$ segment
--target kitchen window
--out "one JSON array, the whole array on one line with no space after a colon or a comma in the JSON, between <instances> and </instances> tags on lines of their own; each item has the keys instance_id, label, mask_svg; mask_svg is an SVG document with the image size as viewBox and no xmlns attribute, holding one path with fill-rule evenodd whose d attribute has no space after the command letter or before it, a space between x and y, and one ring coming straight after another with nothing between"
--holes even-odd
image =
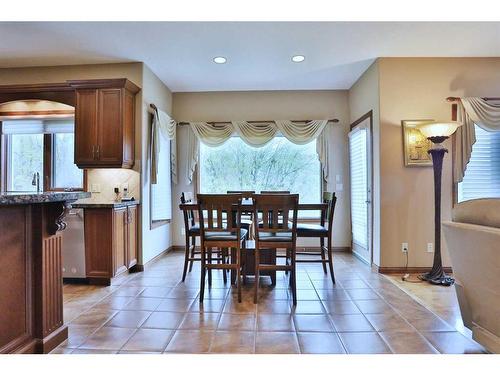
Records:
<instances>
[{"instance_id":1,"label":"kitchen window","mask_svg":"<svg viewBox=\"0 0 500 375\"><path fill-rule=\"evenodd\" d=\"M38 172L40 177L40 190L84 190L84 172L74 164L74 119L45 119L43 120L10 120L2 122L2 146L5 169L3 168L2 182L6 191L16 192L27 191L36 191L36 185L32 185L34 173Z\"/></svg>"},{"instance_id":2,"label":"kitchen window","mask_svg":"<svg viewBox=\"0 0 500 375\"><path fill-rule=\"evenodd\" d=\"M488 132L475 125L476 138L476 142L473 146L471 157L466 169L464 178L462 182L458 184L458 202L480 198L496 198L500 197L500 132Z\"/></svg>"},{"instance_id":3,"label":"kitchen window","mask_svg":"<svg viewBox=\"0 0 500 375\"><path fill-rule=\"evenodd\" d=\"M218 147L210 147L202 144L200 146L199 181L199 192L204 193L225 193L229 190L254 190L258 193L263 190L284 190L300 194L300 203L321 203L322 180L321 166L316 151L316 141L303 145L296 145L282 136L276 137L262 147L252 147L248 145L239 137L234 136Z\"/></svg>"}]
</instances>

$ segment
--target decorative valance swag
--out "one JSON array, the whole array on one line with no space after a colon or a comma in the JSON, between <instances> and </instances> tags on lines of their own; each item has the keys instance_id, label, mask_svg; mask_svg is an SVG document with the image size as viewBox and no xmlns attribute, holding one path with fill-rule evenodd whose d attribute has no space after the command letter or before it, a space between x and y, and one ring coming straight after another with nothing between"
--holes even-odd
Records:
<instances>
[{"instance_id":1,"label":"decorative valance swag","mask_svg":"<svg viewBox=\"0 0 500 375\"><path fill-rule=\"evenodd\" d=\"M487 131L500 131L500 103L494 103L478 97L467 97L459 99L457 110L457 121L463 124L458 129L455 134L454 171L454 180L457 183L462 181L472 152L472 147L476 140L474 124Z\"/></svg>"},{"instance_id":2,"label":"decorative valance swag","mask_svg":"<svg viewBox=\"0 0 500 375\"><path fill-rule=\"evenodd\" d=\"M326 124L329 120L313 120L306 123L297 123L287 120L276 120L272 122L260 122L234 121L215 125L204 122L191 122L190 125L192 132L189 136L188 150L189 154L188 167L188 180L191 184L196 165L198 162L198 153L199 149L198 140L209 146L215 147L221 145L230 138L233 134L237 134L244 142L253 147L261 147L266 144L279 133L295 144L307 144L316 138L316 150L323 169L323 175L326 181L328 174L328 140Z\"/></svg>"},{"instance_id":3,"label":"decorative valance swag","mask_svg":"<svg viewBox=\"0 0 500 375\"><path fill-rule=\"evenodd\" d=\"M169 115L152 105L153 111L153 119L151 131L151 184L157 184L158 166L158 160L160 149L159 137L162 136L171 141L170 153L171 173L172 182L177 185L177 163L176 140L176 121L172 119Z\"/></svg>"}]
</instances>

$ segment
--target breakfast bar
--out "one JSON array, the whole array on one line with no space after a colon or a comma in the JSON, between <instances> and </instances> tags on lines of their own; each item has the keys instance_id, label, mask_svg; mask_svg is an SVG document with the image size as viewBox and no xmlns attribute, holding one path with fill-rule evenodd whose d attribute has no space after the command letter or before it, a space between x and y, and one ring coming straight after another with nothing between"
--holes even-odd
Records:
<instances>
[{"instance_id":1,"label":"breakfast bar","mask_svg":"<svg viewBox=\"0 0 500 375\"><path fill-rule=\"evenodd\" d=\"M0 263L2 268L0 284L0 353L47 353L67 338L67 328L63 322L62 265L61 259L62 237L61 233L66 227L65 216L73 201L89 197L91 193L79 192L50 192L28 193L0 193Z\"/></svg>"}]
</instances>

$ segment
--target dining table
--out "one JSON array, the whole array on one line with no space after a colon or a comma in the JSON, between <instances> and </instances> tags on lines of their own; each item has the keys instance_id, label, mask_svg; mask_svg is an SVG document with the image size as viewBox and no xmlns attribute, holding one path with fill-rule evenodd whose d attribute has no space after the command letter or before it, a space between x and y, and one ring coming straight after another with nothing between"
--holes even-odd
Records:
<instances>
[{"instance_id":1,"label":"dining table","mask_svg":"<svg viewBox=\"0 0 500 375\"><path fill-rule=\"evenodd\" d=\"M249 238L245 243L245 251L242 252L243 268L243 275L255 275L255 257L254 253L255 245L255 241ZM276 250L270 250L262 249L260 252L260 264L276 264L277 258L283 258L286 256L276 254ZM298 203L298 212L303 211L321 211L328 209L328 203ZM254 211L254 203L252 198L243 198L241 202L241 207L242 215L253 215ZM195 202L191 202L189 203L184 203L179 205L180 210L198 212L200 206ZM276 271L261 271L259 275L266 276L270 276L272 285L276 285ZM231 270L231 282L234 283L236 276L235 272ZM307 218L306 221L317 221L321 220L320 218L316 219ZM299 217L297 221L302 221Z\"/></svg>"}]
</instances>

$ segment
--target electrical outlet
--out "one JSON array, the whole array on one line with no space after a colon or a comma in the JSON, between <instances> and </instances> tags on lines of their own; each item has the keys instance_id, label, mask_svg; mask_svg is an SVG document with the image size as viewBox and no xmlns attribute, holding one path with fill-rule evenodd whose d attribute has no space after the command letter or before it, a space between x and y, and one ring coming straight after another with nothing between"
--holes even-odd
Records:
<instances>
[{"instance_id":1,"label":"electrical outlet","mask_svg":"<svg viewBox=\"0 0 500 375\"><path fill-rule=\"evenodd\" d=\"M433 243L427 243L427 252L429 253L433 253L434 251L434 247Z\"/></svg>"},{"instance_id":2,"label":"electrical outlet","mask_svg":"<svg viewBox=\"0 0 500 375\"><path fill-rule=\"evenodd\" d=\"M91 185L91 192L95 193L99 193L101 190L100 184L94 183L92 184Z\"/></svg>"},{"instance_id":3,"label":"electrical outlet","mask_svg":"<svg viewBox=\"0 0 500 375\"><path fill-rule=\"evenodd\" d=\"M402 243L401 251L404 253L407 253L408 251L408 243Z\"/></svg>"}]
</instances>

